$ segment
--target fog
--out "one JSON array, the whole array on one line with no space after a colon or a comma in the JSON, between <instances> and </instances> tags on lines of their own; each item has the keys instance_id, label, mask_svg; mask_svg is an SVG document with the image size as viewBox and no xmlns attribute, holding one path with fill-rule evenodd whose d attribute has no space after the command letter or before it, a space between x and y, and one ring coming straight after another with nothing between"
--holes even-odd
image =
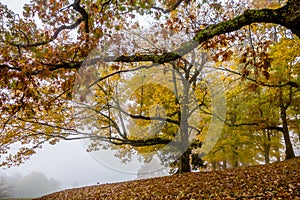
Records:
<instances>
[{"instance_id":1,"label":"fog","mask_svg":"<svg viewBox=\"0 0 300 200\"><path fill-rule=\"evenodd\" d=\"M64 189L83 186L107 183L118 182L136 179L138 170L141 166L141 164L135 161L131 162L128 164L122 164L120 160L114 156L113 152L109 151L105 152L101 152L101 162L90 155L80 141L63 141L53 146L51 145L46 145L27 161L22 165L18 167L14 167L7 169L2 169L0 174L8 177L12 177L19 173L23 177L32 174L32 172L44 174L48 180L52 180L59 183L59 189ZM20 195L18 191L12 194L13 197L33 197L24 193L25 196ZM57 188L52 189L50 192L57 190ZM111 163L115 163L112 166ZM12 187L16 187L14 184Z\"/></svg>"},{"instance_id":2,"label":"fog","mask_svg":"<svg viewBox=\"0 0 300 200\"><path fill-rule=\"evenodd\" d=\"M6 192L5 196L10 197L16 198L29 197L29 198L34 197L41 196L50 192L52 192L60 189L60 183L52 178L48 179L45 175L45 174L38 172L33 172L25 176L21 175L23 174L18 174L18 173L12 176L10 176L2 175L2 185L6 185Z\"/></svg>"}]
</instances>

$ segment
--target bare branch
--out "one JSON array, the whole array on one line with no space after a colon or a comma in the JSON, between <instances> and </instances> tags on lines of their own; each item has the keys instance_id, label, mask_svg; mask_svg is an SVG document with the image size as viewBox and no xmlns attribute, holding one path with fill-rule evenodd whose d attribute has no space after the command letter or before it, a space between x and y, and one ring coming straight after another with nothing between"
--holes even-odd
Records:
<instances>
[{"instance_id":1,"label":"bare branch","mask_svg":"<svg viewBox=\"0 0 300 200\"><path fill-rule=\"evenodd\" d=\"M45 45L55 40L58 36L63 30L71 30L77 27L84 21L85 23L85 32L88 33L89 33L88 15L86 11L82 8L80 4L80 0L74 0L74 2L72 5L73 9L80 13L82 17L78 18L73 24L69 25L63 25L56 29L50 39L44 41L33 43L29 43L27 40L27 44L22 44L20 43L18 44L10 42L9 44L13 46L15 46L19 48L24 48L40 46Z\"/></svg>"},{"instance_id":2,"label":"bare branch","mask_svg":"<svg viewBox=\"0 0 300 200\"><path fill-rule=\"evenodd\" d=\"M50 39L43 41L34 43L22 44L18 44L10 42L9 44L16 47L20 48L24 48L40 46L45 45L55 40L58 36L61 31L66 30L71 30L77 27L83 20L84 19L80 18L76 20L76 22L70 25L63 25L56 29L54 33Z\"/></svg>"},{"instance_id":3,"label":"bare branch","mask_svg":"<svg viewBox=\"0 0 300 200\"><path fill-rule=\"evenodd\" d=\"M50 134L28 128L23 129L34 133L32 134L27 134L26 137L27 138L39 136L46 136L50 138L51 137L52 139L55 138L66 140L79 140L83 139L100 140L104 142L108 142L113 144L116 145L123 145L128 144L135 147L144 146L150 146L164 144L168 144L173 140L157 137L145 139L125 139L114 137L102 136L98 135L94 135L86 133L80 133L80 136L79 134L74 137L70 137L70 133L65 133L65 136L59 132ZM42 142L46 142L48 140L46 140Z\"/></svg>"},{"instance_id":4,"label":"bare branch","mask_svg":"<svg viewBox=\"0 0 300 200\"><path fill-rule=\"evenodd\" d=\"M250 77L246 76L245 79L255 83L262 86L274 88L280 88L284 87L289 86L297 88L300 88L300 85L298 83L291 81L281 84L268 84L261 81L257 81L257 79L254 79ZM230 72L230 73L238 75L242 77L243 75L242 73L226 68L216 68L219 70Z\"/></svg>"},{"instance_id":5,"label":"bare branch","mask_svg":"<svg viewBox=\"0 0 300 200\"><path fill-rule=\"evenodd\" d=\"M124 114L134 119L152 120L163 121L169 122L170 123L175 124L179 126L180 124L181 123L177 120L174 120L170 118L159 117L155 116L151 117L142 115L137 115L126 112L126 111L119 107L112 107L120 111Z\"/></svg>"},{"instance_id":6,"label":"bare branch","mask_svg":"<svg viewBox=\"0 0 300 200\"><path fill-rule=\"evenodd\" d=\"M0 69L5 69L6 68L10 70L22 71L22 69L18 67L6 65L7 64L1 64L0 67Z\"/></svg>"},{"instance_id":7,"label":"bare branch","mask_svg":"<svg viewBox=\"0 0 300 200\"><path fill-rule=\"evenodd\" d=\"M17 105L13 111L7 119L8 120L5 120L2 126L2 128L0 132L1 135L5 130L6 127L9 122L21 109L24 105L24 102L23 101L25 97L25 93L23 93L22 97L20 99L20 105Z\"/></svg>"}]
</instances>

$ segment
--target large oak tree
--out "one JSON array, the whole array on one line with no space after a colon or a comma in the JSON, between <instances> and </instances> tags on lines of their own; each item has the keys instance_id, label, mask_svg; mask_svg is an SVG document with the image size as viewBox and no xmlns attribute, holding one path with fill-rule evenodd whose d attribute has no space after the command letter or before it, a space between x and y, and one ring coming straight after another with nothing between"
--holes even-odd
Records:
<instances>
[{"instance_id":1,"label":"large oak tree","mask_svg":"<svg viewBox=\"0 0 300 200\"><path fill-rule=\"evenodd\" d=\"M16 14L0 3L1 26L0 39L1 46L0 59L1 88L0 95L1 115L0 134L0 155L5 158L0 166L9 166L21 163L35 153L35 149L40 148L46 142L54 144L60 140L69 140L80 139L94 136L85 134L75 127L72 101L72 90L76 75L86 58L92 50L105 41L123 40L117 33L123 30L139 28L138 23L133 22L138 14L153 18L153 29L168 30L183 33L193 38L180 43L180 40L174 49L149 49L139 52L131 52L119 51L116 56L106 56L101 58L103 63L116 63L110 65L114 71L110 71L110 75L104 76L101 80L107 80L105 88L99 86L99 91L105 94L110 91L108 82L110 77L133 69L133 63L139 63L138 68L145 63L155 69L156 64L165 65L175 69L181 66L181 74L185 75L189 87L193 87L193 83L202 75L195 70L191 72L189 63L185 63L184 56L202 47L206 49L214 49L226 47L229 43L243 38L238 32L247 26L256 23L270 23L280 25L288 29L296 36L300 37L300 2L296 0L289 0L274 8L251 9L251 4L244 4L250 8L244 10L242 5L234 7L226 7L231 4L219 3L212 1L129 1L87 1L75 0L71 2L66 0L57 2L52 0L42 1L36 0L24 6L23 17ZM116 138L111 135L94 138L110 143L138 147L168 144L171 140L163 137L140 139L126 137L119 127L113 126L114 121L109 116L109 104L106 104L105 110L99 119L107 123L124 136ZM164 120L175 125L181 122L171 117L172 113L168 113ZM16 144L20 147L16 154L8 154L11 147ZM189 163L189 149L187 154L180 158L181 163ZM129 114L133 118L147 121L147 116ZM190 171L188 165L183 166L179 164L179 172ZM107 93L102 103L112 100ZM123 110L118 108L121 113L129 115ZM182 137L182 142L186 142L187 137ZM122 64L129 67L121 68ZM231 10L226 14L226 8ZM300 88L295 83L293 87ZM223 54L223 58L229 55Z\"/></svg>"}]
</instances>

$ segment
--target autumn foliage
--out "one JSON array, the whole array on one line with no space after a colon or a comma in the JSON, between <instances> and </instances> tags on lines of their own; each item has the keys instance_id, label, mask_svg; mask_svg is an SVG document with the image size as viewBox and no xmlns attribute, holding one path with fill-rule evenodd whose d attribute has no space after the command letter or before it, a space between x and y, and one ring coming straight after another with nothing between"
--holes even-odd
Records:
<instances>
[{"instance_id":1,"label":"autumn foliage","mask_svg":"<svg viewBox=\"0 0 300 200\"><path fill-rule=\"evenodd\" d=\"M299 183L300 179L299 175L300 163L299 158L287 161L275 163L269 165L246 167L214 172L210 172L190 173L179 175L141 180L87 187L67 190L47 195L37 199L41 200L62 199L89 199L93 198L98 199L238 199L242 198L247 199L296 199L300 197Z\"/></svg>"},{"instance_id":2,"label":"autumn foliage","mask_svg":"<svg viewBox=\"0 0 300 200\"><path fill-rule=\"evenodd\" d=\"M299 1L291 0L280 2L258 1L185 1L181 0L147 1L112 1L76 0L72 1L34 0L24 6L23 15L16 14L0 2L0 77L0 143L1 167L8 167L21 164L46 144L54 145L61 140L90 139L89 151L96 151L100 149L119 149L117 156L126 161L130 160L131 154L138 154L142 161L148 162L158 154L165 165L176 169L171 171L180 173L202 168L215 169L241 166L292 158L295 157L295 147L299 141L299 103L300 99L299 58L299 43L300 30ZM148 25L142 24L150 18ZM147 79L153 82L144 84Z\"/></svg>"}]
</instances>

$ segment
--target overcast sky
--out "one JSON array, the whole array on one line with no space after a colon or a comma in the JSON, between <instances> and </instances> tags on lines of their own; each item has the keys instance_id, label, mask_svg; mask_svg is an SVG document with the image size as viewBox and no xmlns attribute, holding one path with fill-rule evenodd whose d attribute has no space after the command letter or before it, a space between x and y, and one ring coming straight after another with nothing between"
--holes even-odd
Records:
<instances>
[{"instance_id":1,"label":"overcast sky","mask_svg":"<svg viewBox=\"0 0 300 200\"><path fill-rule=\"evenodd\" d=\"M4 174L8 176L12 176L16 173L20 173L26 175L34 171L44 173L49 178L53 178L56 180L61 182L63 188L69 188L75 186L75 185L80 186L96 184L97 182L102 183L115 182L136 179L136 173L140 166L137 162L133 162L128 165L121 164L119 160L113 156L113 152L101 153L101 156L96 156L97 158L101 157L101 162L93 157L88 153L86 151L81 141L63 141L54 146L47 145L38 151L36 155L32 156L31 159L24 164L18 167L13 167L5 170L1 169L0 174ZM2 2L15 12L21 14L22 12L22 7L24 3L29 2L29 0L1 0L1 4Z\"/></svg>"}]
</instances>

